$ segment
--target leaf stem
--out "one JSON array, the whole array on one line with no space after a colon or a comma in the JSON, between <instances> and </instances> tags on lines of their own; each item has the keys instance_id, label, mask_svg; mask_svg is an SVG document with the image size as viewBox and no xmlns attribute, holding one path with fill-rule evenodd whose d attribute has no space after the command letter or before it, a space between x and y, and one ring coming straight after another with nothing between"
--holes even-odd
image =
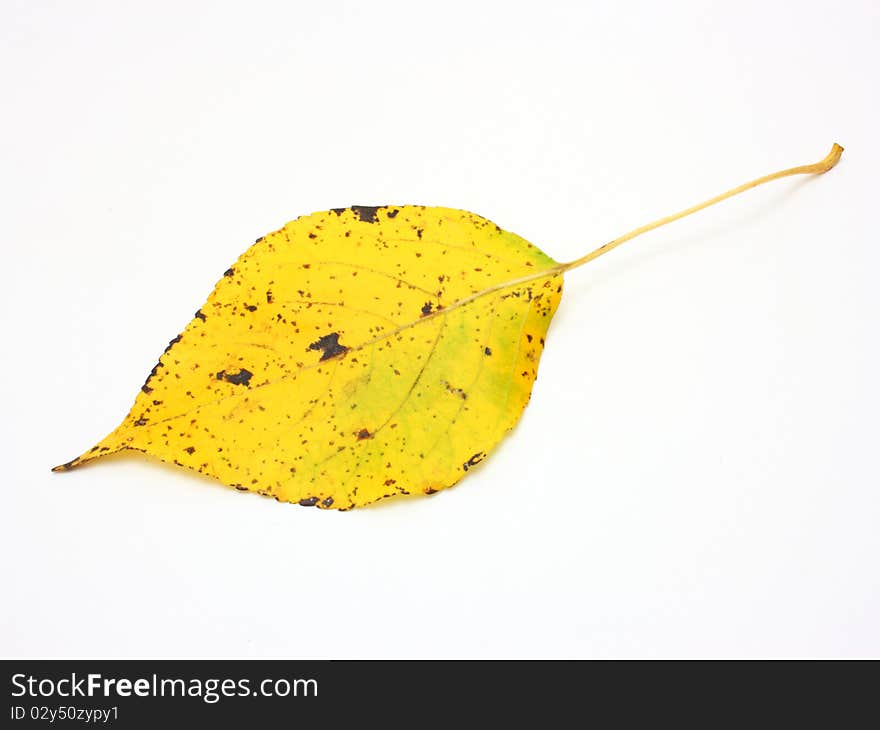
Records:
<instances>
[{"instance_id":1,"label":"leaf stem","mask_svg":"<svg viewBox=\"0 0 880 730\"><path fill-rule=\"evenodd\" d=\"M637 228L603 245L591 252L577 259L560 265L560 270L567 271L582 266L628 241L640 235L690 215L729 198L768 182L790 176L802 174L821 174L826 172L838 163L844 148L835 143L827 156L819 162L787 169L764 176L738 186L699 204Z\"/></svg>"}]
</instances>

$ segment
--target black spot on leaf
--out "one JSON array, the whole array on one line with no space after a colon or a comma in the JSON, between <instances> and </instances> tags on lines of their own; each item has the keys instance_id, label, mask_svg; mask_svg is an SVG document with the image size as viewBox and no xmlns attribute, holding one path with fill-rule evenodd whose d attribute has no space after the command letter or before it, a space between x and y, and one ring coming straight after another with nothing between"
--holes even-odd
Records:
<instances>
[{"instance_id":1,"label":"black spot on leaf","mask_svg":"<svg viewBox=\"0 0 880 730\"><path fill-rule=\"evenodd\" d=\"M320 350L324 352L319 360L323 361L328 360L334 357L340 356L347 352L349 348L339 343L339 334L334 332L323 336L313 343L309 344L309 350Z\"/></svg>"},{"instance_id":2,"label":"black spot on leaf","mask_svg":"<svg viewBox=\"0 0 880 730\"><path fill-rule=\"evenodd\" d=\"M481 462L485 456L485 452L476 452L468 461L463 464L463 470L467 471Z\"/></svg>"},{"instance_id":3,"label":"black spot on leaf","mask_svg":"<svg viewBox=\"0 0 880 730\"><path fill-rule=\"evenodd\" d=\"M245 369L241 369L238 373L228 373L224 370L219 371L216 375L216 379L225 381L235 385L244 385L249 387L249 382L253 374L249 371Z\"/></svg>"},{"instance_id":4,"label":"black spot on leaf","mask_svg":"<svg viewBox=\"0 0 880 730\"><path fill-rule=\"evenodd\" d=\"M165 348L164 352L166 353L177 343L182 340L182 335L178 335L173 339L169 342L168 346Z\"/></svg>"},{"instance_id":5,"label":"black spot on leaf","mask_svg":"<svg viewBox=\"0 0 880 730\"><path fill-rule=\"evenodd\" d=\"M319 500L319 498L315 496L305 498L299 501L299 504L302 506L311 507L316 505Z\"/></svg>"},{"instance_id":6,"label":"black spot on leaf","mask_svg":"<svg viewBox=\"0 0 880 730\"><path fill-rule=\"evenodd\" d=\"M371 206L362 206L352 205L351 209L359 220L369 223L374 223L378 222L377 212L380 208Z\"/></svg>"},{"instance_id":7,"label":"black spot on leaf","mask_svg":"<svg viewBox=\"0 0 880 730\"><path fill-rule=\"evenodd\" d=\"M144 393L148 394L153 391L153 388L149 387L149 383L152 378L156 376L159 368L164 366L161 362L157 362L157 363L151 370L144 383L141 388Z\"/></svg>"}]
</instances>

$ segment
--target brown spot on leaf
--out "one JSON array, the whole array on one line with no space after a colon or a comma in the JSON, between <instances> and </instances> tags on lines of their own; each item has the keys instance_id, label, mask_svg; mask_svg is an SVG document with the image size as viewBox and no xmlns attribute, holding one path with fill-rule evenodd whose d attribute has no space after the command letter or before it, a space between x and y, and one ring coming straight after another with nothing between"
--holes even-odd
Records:
<instances>
[{"instance_id":1,"label":"brown spot on leaf","mask_svg":"<svg viewBox=\"0 0 880 730\"><path fill-rule=\"evenodd\" d=\"M356 434L358 441L363 440L371 438L372 434L365 428L363 428Z\"/></svg>"},{"instance_id":2,"label":"brown spot on leaf","mask_svg":"<svg viewBox=\"0 0 880 730\"><path fill-rule=\"evenodd\" d=\"M463 400L467 400L467 393L461 388L456 387L447 381L444 382L447 392L460 398Z\"/></svg>"}]
</instances>

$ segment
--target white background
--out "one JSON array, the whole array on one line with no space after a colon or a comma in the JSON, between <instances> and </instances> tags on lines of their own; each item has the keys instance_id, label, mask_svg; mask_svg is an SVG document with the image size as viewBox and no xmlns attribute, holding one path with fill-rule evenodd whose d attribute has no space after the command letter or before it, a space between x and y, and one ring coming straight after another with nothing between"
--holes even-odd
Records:
<instances>
[{"instance_id":1,"label":"white background","mask_svg":"<svg viewBox=\"0 0 880 730\"><path fill-rule=\"evenodd\" d=\"M880 257L878 238L880 11L876 2L458 3L4 2L0 6L0 222L4 254L0 309L3 333L0 654L19 657L519 657L880 656L880 470L878 464ZM57 476L48 468L79 454L118 424L165 343L185 325L224 270L255 238L302 214L344 205L412 202L472 209L566 261L634 227L769 171L821 159L836 140L847 148L840 166L824 177L781 181L640 239L569 276L529 408L504 445L458 487L435 496L341 514L275 503L133 455Z\"/></svg>"}]
</instances>

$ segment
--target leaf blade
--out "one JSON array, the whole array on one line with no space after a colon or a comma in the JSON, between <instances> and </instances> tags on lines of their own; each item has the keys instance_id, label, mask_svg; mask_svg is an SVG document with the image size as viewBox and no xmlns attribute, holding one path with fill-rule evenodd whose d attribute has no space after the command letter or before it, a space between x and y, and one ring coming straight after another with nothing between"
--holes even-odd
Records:
<instances>
[{"instance_id":1,"label":"leaf blade","mask_svg":"<svg viewBox=\"0 0 880 730\"><path fill-rule=\"evenodd\" d=\"M308 505L346 509L398 494L432 493L456 483L482 460L519 418L529 398L546 332L561 297L562 274L557 263L531 244L474 214L450 209L413 206L353 207L307 215L258 240L228 269L196 316L163 354L120 427L69 467L124 449L135 449L215 477L229 485Z\"/></svg>"}]
</instances>

